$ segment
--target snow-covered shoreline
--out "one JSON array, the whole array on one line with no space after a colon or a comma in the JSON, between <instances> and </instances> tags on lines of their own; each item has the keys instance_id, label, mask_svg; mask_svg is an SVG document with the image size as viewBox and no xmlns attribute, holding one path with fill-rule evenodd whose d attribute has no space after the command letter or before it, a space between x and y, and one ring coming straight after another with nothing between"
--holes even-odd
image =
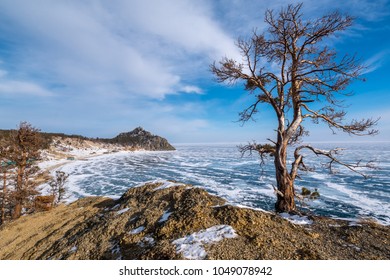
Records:
<instances>
[{"instance_id":1,"label":"snow-covered shoreline","mask_svg":"<svg viewBox=\"0 0 390 280\"><path fill-rule=\"evenodd\" d=\"M121 157L133 154L156 153L164 153L164 151L149 151L142 149L136 150L127 148L123 146L105 144L104 147L93 145L86 148L85 147L79 148L72 146L68 146L66 152L62 151L60 154L57 149L50 149L42 152L42 159L38 164L38 166L42 172L47 173L53 178L55 178L56 171L62 171L68 174L72 175L71 173L75 166L91 163L94 161L104 160L106 158L108 159L114 157ZM74 181L71 175L65 185L68 190L68 196L63 202L68 204L74 201L81 197L74 195ZM42 195L50 195L50 189L49 182L45 182L38 187L38 188ZM87 196L94 196L89 193L81 193L81 189L77 189L78 195ZM107 196L114 199L119 198L119 196Z\"/></svg>"},{"instance_id":2,"label":"snow-covered shoreline","mask_svg":"<svg viewBox=\"0 0 390 280\"><path fill-rule=\"evenodd\" d=\"M85 163L86 161L127 154L134 152L133 150L127 149L123 146L93 143L89 141L85 141L81 144L68 139L55 139L50 148L41 152L42 160L37 164L43 173L48 173L51 177L55 178L56 171L63 171L67 173L69 166L81 164ZM38 187L42 195L50 194L49 182L45 182ZM68 197L65 202L69 203L77 199L77 197Z\"/></svg>"}]
</instances>

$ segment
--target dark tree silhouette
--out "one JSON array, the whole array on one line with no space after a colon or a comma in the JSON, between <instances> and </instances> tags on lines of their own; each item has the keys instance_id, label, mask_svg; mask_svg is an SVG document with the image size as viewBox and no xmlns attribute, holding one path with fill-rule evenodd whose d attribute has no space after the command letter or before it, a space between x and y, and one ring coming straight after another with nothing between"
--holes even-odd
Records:
<instances>
[{"instance_id":1,"label":"dark tree silhouette","mask_svg":"<svg viewBox=\"0 0 390 280\"><path fill-rule=\"evenodd\" d=\"M336 158L339 148L327 151L315 148L309 145L300 145L300 141L307 133L302 123L306 118L318 123L323 120L332 130L339 130L354 135L375 135L378 131L373 128L377 121L372 119L354 120L348 123L345 122L346 113L343 109L339 96L347 96L351 93L344 91L353 80L358 78L364 68L354 56L346 55L339 58L334 50L328 47L324 41L337 32L345 30L353 24L353 17L336 12L311 20L304 20L301 12L302 4L288 6L277 13L272 10L267 10L265 14L265 21L268 26L267 32L260 34L255 30L249 40L239 39L237 45L242 55L243 61L239 63L233 59L225 57L218 63L211 64L211 70L215 75L219 83L227 82L233 84L240 82L245 83L245 90L254 96L254 102L247 108L240 113L240 121L245 122L252 119L258 111L260 105L265 104L273 108L277 118L276 140L267 139L273 144L264 144L250 143L240 148L242 153L254 151L258 152L262 160L267 156L273 156L276 175L276 185L277 200L275 207L277 212L292 212L296 211L294 182L298 175L299 170L308 170L301 151L306 149L317 155L326 156L329 160L327 167L331 170L333 165L337 163L358 172L356 168L362 166L361 162L355 164L345 163ZM288 146L294 146L292 166L287 166Z\"/></svg>"}]
</instances>

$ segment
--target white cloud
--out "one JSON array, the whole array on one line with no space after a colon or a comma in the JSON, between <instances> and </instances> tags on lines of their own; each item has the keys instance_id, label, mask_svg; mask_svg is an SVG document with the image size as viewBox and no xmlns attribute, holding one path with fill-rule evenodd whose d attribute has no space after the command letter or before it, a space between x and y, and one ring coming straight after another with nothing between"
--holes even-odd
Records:
<instances>
[{"instance_id":1,"label":"white cloud","mask_svg":"<svg viewBox=\"0 0 390 280\"><path fill-rule=\"evenodd\" d=\"M203 90L200 88L196 86L185 86L181 88L181 91L185 93L190 93L203 94Z\"/></svg>"},{"instance_id":2,"label":"white cloud","mask_svg":"<svg viewBox=\"0 0 390 280\"><path fill-rule=\"evenodd\" d=\"M387 59L389 53L390 52L386 50L378 53L374 55L368 59L363 63L366 67L362 74L367 74L373 72L379 68L384 64Z\"/></svg>"},{"instance_id":3,"label":"white cloud","mask_svg":"<svg viewBox=\"0 0 390 280\"><path fill-rule=\"evenodd\" d=\"M43 97L52 95L52 93L36 83L23 80L18 80L12 79L8 77L8 72L4 70L0 69L0 95L11 97L15 97L17 98L24 95L39 96Z\"/></svg>"},{"instance_id":4,"label":"white cloud","mask_svg":"<svg viewBox=\"0 0 390 280\"><path fill-rule=\"evenodd\" d=\"M0 94L11 95L24 95L45 96L49 96L52 94L51 93L38 85L31 83L23 81L14 81L10 80L12 81L0 81Z\"/></svg>"},{"instance_id":5,"label":"white cloud","mask_svg":"<svg viewBox=\"0 0 390 280\"><path fill-rule=\"evenodd\" d=\"M115 2L93 1L82 2L78 1L39 1L18 3L18 1L0 3L1 16L6 17L18 30L18 36L10 35L17 43L20 54L20 67L32 72L47 73L45 78L71 86L83 87L79 90L87 91L89 87L98 84L109 85L124 94L138 95L162 99L167 94L175 93L183 89L187 92L200 93L199 89L187 83L188 78L182 76L190 71L192 62L202 56L203 68L191 68L192 72L204 71L213 57L235 52L234 40L225 33L211 17L207 7L188 1L119 1Z\"/></svg>"}]
</instances>

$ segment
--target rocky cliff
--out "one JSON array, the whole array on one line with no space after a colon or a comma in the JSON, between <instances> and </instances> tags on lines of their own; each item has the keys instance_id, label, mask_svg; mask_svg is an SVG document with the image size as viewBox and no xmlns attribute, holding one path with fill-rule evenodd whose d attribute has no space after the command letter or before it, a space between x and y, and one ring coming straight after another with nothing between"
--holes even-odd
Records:
<instances>
[{"instance_id":1,"label":"rocky cliff","mask_svg":"<svg viewBox=\"0 0 390 280\"><path fill-rule=\"evenodd\" d=\"M69 205L62 205L48 212L42 212L23 217L0 228L0 259L390 259L390 227L368 222L352 225L348 222L317 217L312 217L312 225L296 225L275 214L227 205L224 199L208 194L205 190L178 183L149 183L139 187L129 189L118 201L100 197L83 198Z\"/></svg>"},{"instance_id":2,"label":"rocky cliff","mask_svg":"<svg viewBox=\"0 0 390 280\"><path fill-rule=\"evenodd\" d=\"M166 139L156 135L154 135L140 127L138 127L133 130L134 131L121 133L117 136L111 139L105 139L109 142L114 144L118 144L126 146L130 146L136 149L143 149L153 151L172 150L176 150Z\"/></svg>"}]
</instances>

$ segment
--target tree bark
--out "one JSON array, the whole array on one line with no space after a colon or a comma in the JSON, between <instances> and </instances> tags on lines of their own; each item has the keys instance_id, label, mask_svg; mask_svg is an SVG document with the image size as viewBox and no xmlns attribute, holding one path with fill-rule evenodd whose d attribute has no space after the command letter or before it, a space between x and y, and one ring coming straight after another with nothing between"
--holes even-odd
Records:
<instances>
[{"instance_id":1,"label":"tree bark","mask_svg":"<svg viewBox=\"0 0 390 280\"><path fill-rule=\"evenodd\" d=\"M17 181L15 202L14 210L12 216L13 219L17 219L21 216L22 212L23 200L23 177L25 170L25 165L23 164L19 169L18 167L17 177Z\"/></svg>"},{"instance_id":2,"label":"tree bark","mask_svg":"<svg viewBox=\"0 0 390 280\"><path fill-rule=\"evenodd\" d=\"M20 201L16 201L16 203L14 207L14 210L12 215L12 219L17 219L21 216L22 208L22 203Z\"/></svg>"},{"instance_id":3,"label":"tree bark","mask_svg":"<svg viewBox=\"0 0 390 280\"><path fill-rule=\"evenodd\" d=\"M296 209L295 201L294 180L291 178L286 165L287 157L287 143L281 142L283 143L277 143L276 147L275 162L274 160L276 174L277 192L277 200L275 204L275 208L276 212L294 212ZM277 137L280 139L282 137Z\"/></svg>"}]
</instances>

